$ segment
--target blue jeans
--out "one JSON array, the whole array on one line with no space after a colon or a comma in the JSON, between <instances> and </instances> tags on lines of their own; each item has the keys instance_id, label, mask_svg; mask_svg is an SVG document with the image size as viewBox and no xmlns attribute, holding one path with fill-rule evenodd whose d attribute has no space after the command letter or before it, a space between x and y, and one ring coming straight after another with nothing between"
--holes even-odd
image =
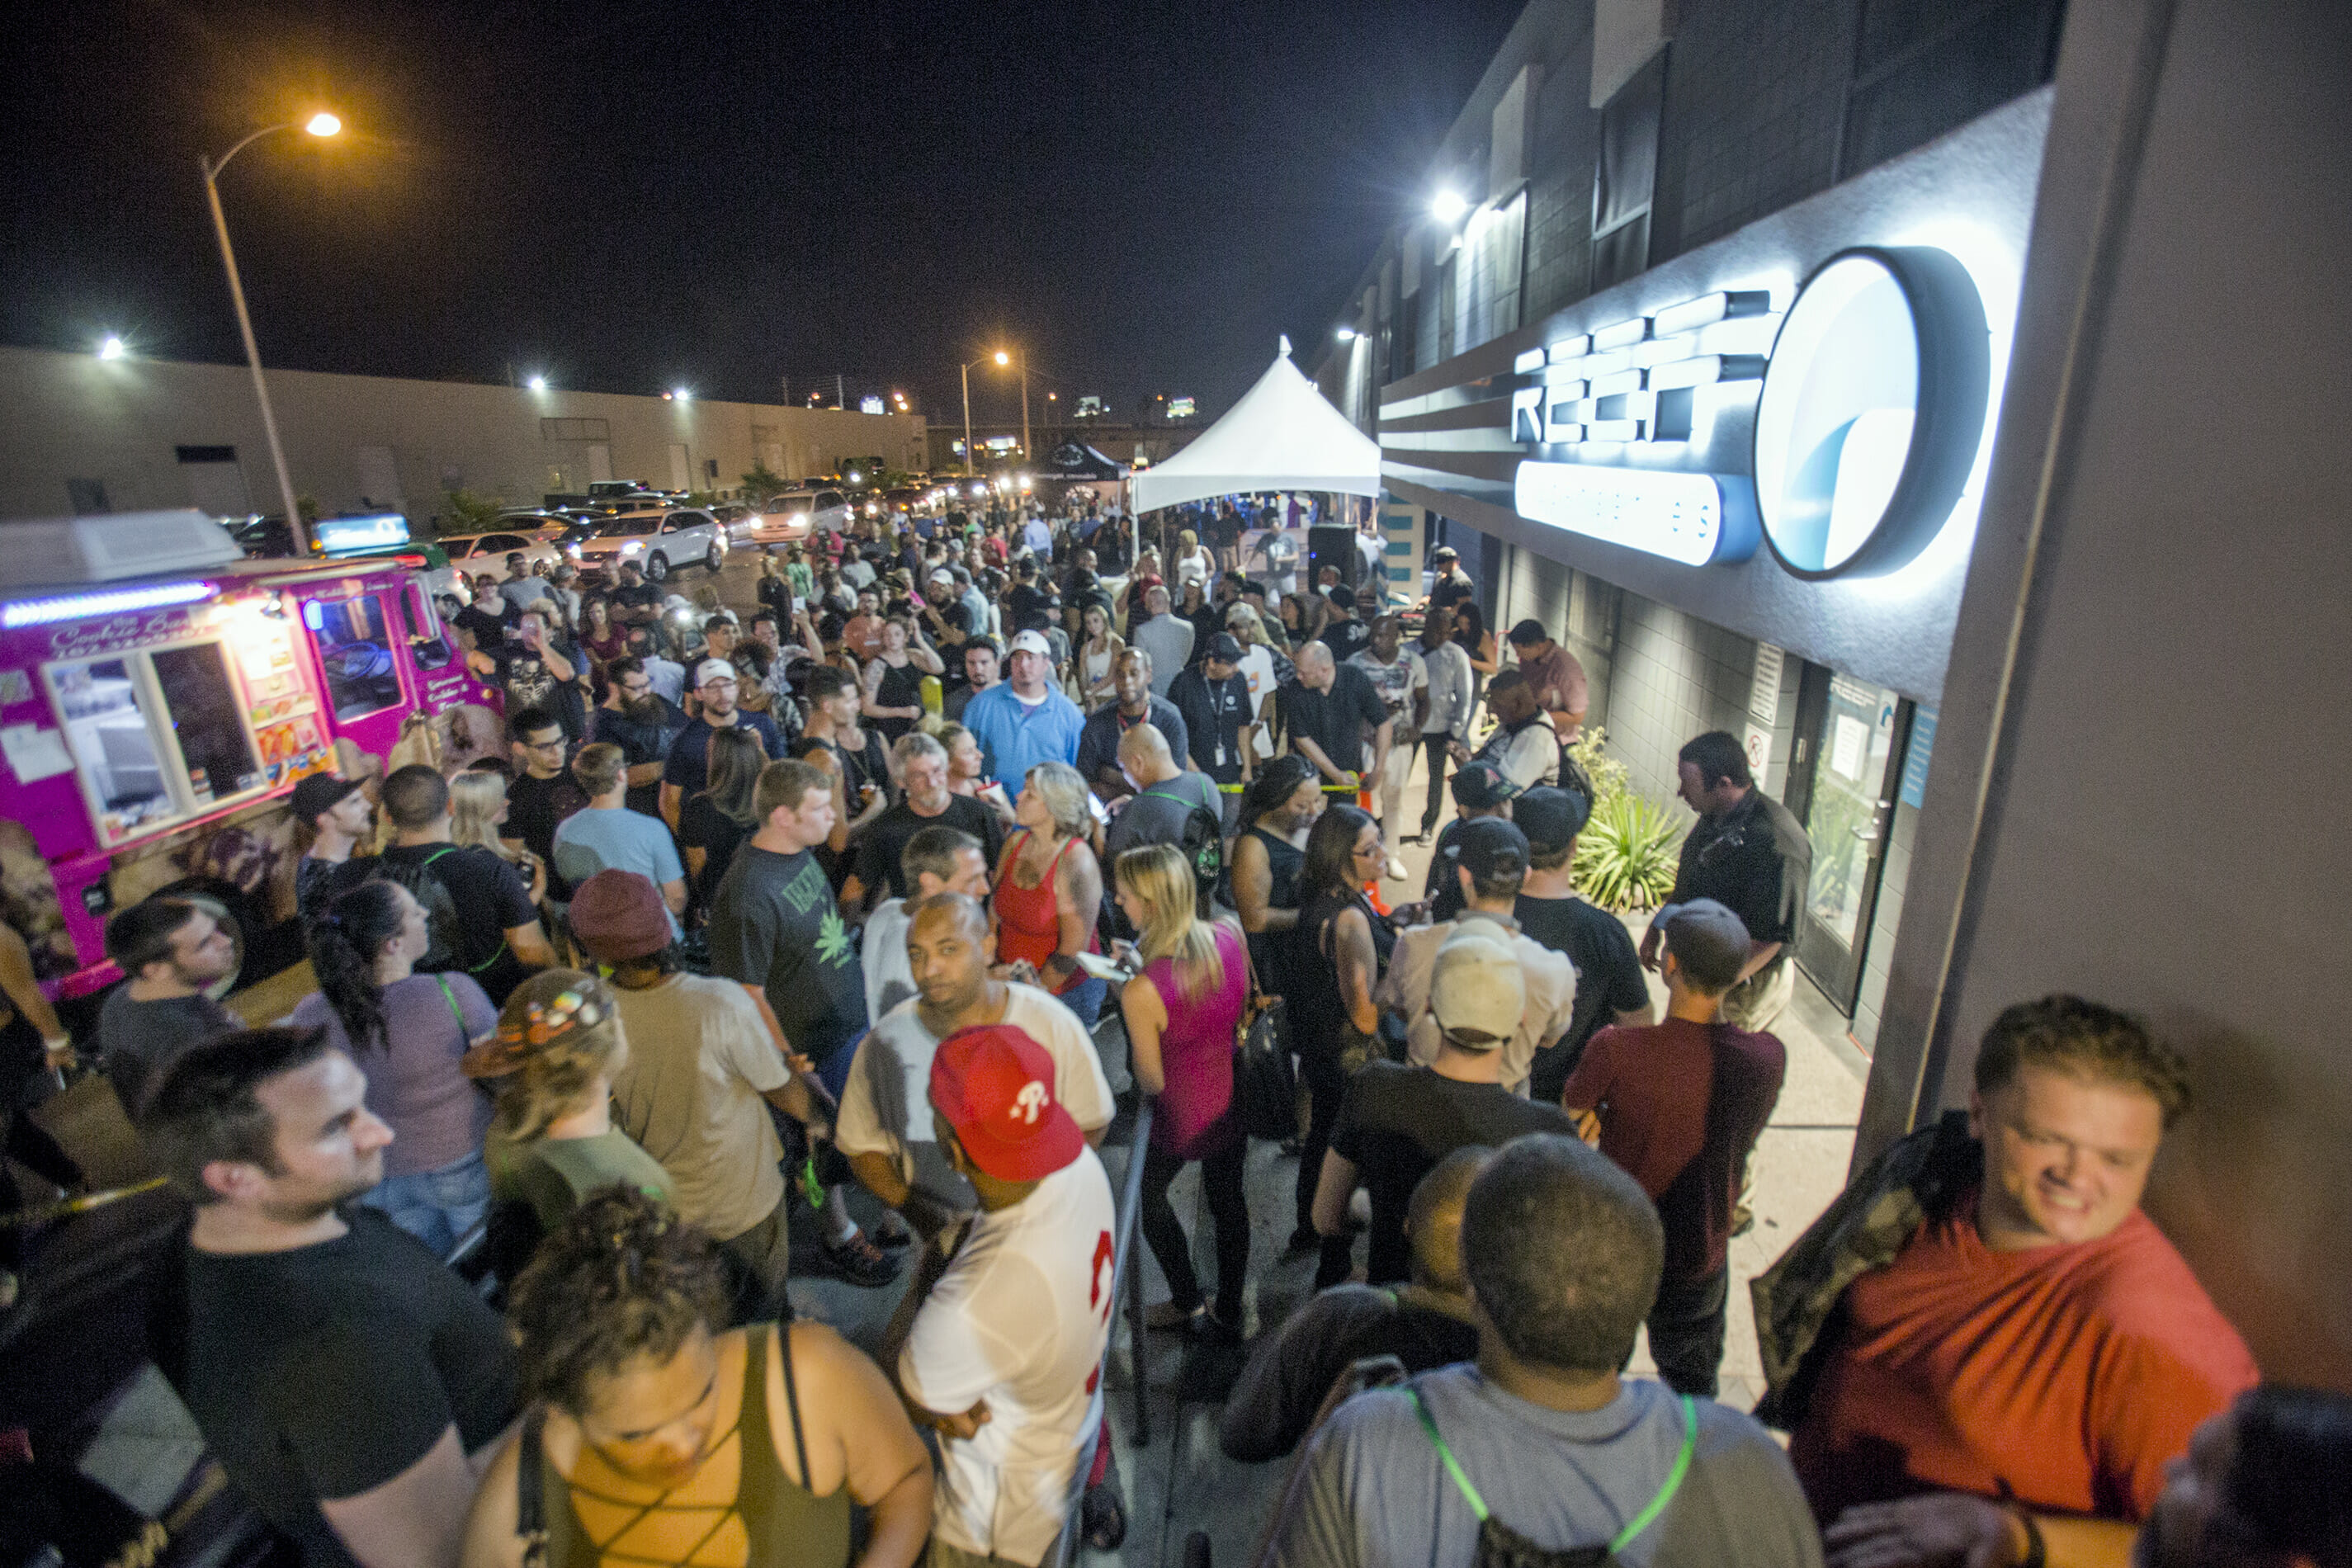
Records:
<instances>
[{"instance_id":1,"label":"blue jeans","mask_svg":"<svg viewBox=\"0 0 2352 1568\"><path fill-rule=\"evenodd\" d=\"M1058 999L1076 1015L1082 1026L1091 1033L1095 1026L1107 995L1107 981L1097 976L1088 976L1079 984L1060 994Z\"/></svg>"},{"instance_id":2,"label":"blue jeans","mask_svg":"<svg viewBox=\"0 0 2352 1568\"><path fill-rule=\"evenodd\" d=\"M446 1258L462 1237L484 1218L489 1196L489 1183L482 1155L478 1152L436 1170L389 1177L361 1197L361 1202L383 1212L402 1229L417 1237L440 1257Z\"/></svg>"}]
</instances>

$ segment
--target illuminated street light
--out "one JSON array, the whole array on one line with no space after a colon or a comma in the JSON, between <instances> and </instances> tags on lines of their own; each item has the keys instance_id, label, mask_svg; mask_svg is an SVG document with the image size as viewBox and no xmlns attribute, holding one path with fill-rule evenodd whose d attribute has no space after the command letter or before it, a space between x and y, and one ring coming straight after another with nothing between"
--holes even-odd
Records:
<instances>
[{"instance_id":1,"label":"illuminated street light","mask_svg":"<svg viewBox=\"0 0 2352 1568\"><path fill-rule=\"evenodd\" d=\"M308 554L309 542L269 401L254 334L215 181L236 153L258 138L295 127L289 122L263 128L248 134L216 161L200 155L200 165L262 417L263 427L278 483L291 543L297 554ZM327 138L341 132L341 121L331 112L320 111L302 127L312 136Z\"/></svg>"},{"instance_id":2,"label":"illuminated street light","mask_svg":"<svg viewBox=\"0 0 2352 1568\"><path fill-rule=\"evenodd\" d=\"M690 401L692 396L690 389L680 387L665 395L681 403Z\"/></svg>"},{"instance_id":3,"label":"illuminated street light","mask_svg":"<svg viewBox=\"0 0 2352 1568\"><path fill-rule=\"evenodd\" d=\"M1000 350L995 353L993 356L994 363L1000 366L1007 366L1010 362L1008 353L1004 351Z\"/></svg>"},{"instance_id":4,"label":"illuminated street light","mask_svg":"<svg viewBox=\"0 0 2352 1568\"><path fill-rule=\"evenodd\" d=\"M101 342L97 351L97 357L103 361L113 361L126 358L128 352L127 346L119 335L110 333Z\"/></svg>"},{"instance_id":5,"label":"illuminated street light","mask_svg":"<svg viewBox=\"0 0 2352 1568\"><path fill-rule=\"evenodd\" d=\"M1337 329L1336 336L1340 342L1349 342L1354 341L1358 335L1356 331L1351 326L1342 325Z\"/></svg>"},{"instance_id":6,"label":"illuminated street light","mask_svg":"<svg viewBox=\"0 0 2352 1568\"><path fill-rule=\"evenodd\" d=\"M528 381L529 389L536 393L542 393L548 390L548 380L544 374L533 374Z\"/></svg>"},{"instance_id":7,"label":"illuminated street light","mask_svg":"<svg viewBox=\"0 0 2352 1568\"><path fill-rule=\"evenodd\" d=\"M971 428L969 389L969 371L971 366L991 359L1001 367L1012 363L1008 351L999 350L963 363L960 370L962 390L965 437L963 455L967 478L971 474ZM1025 355L1022 368L1023 411L1023 450L1027 450L1029 437L1029 419Z\"/></svg>"},{"instance_id":8,"label":"illuminated street light","mask_svg":"<svg viewBox=\"0 0 2352 1568\"><path fill-rule=\"evenodd\" d=\"M1457 221L1468 211L1468 203L1460 194L1450 189L1442 189L1433 197L1431 204L1431 212L1440 222L1450 224Z\"/></svg>"}]
</instances>

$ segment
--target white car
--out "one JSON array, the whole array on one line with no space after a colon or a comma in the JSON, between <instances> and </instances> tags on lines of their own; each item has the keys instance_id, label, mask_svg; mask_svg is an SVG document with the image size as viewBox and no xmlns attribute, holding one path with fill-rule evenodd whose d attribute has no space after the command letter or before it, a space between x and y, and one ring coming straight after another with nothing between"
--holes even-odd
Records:
<instances>
[{"instance_id":1,"label":"white car","mask_svg":"<svg viewBox=\"0 0 2352 1568\"><path fill-rule=\"evenodd\" d=\"M489 532L468 536L444 537L434 540L446 553L453 567L472 577L487 573L502 580L507 576L506 557L520 551L528 563L546 563L551 569L563 561L559 530L541 527Z\"/></svg>"},{"instance_id":2,"label":"white car","mask_svg":"<svg viewBox=\"0 0 2352 1568\"><path fill-rule=\"evenodd\" d=\"M789 493L772 498L750 517L734 525L733 542L762 548L806 541L818 529L837 532L846 530L852 520L852 510L842 493L828 489L812 491Z\"/></svg>"},{"instance_id":3,"label":"white car","mask_svg":"<svg viewBox=\"0 0 2352 1568\"><path fill-rule=\"evenodd\" d=\"M698 563L715 575L721 568L728 547L727 532L707 510L680 509L647 510L622 514L602 523L591 537L568 548L571 556L584 566L594 565L614 573L625 562L637 562L649 582L662 582L674 571Z\"/></svg>"}]
</instances>

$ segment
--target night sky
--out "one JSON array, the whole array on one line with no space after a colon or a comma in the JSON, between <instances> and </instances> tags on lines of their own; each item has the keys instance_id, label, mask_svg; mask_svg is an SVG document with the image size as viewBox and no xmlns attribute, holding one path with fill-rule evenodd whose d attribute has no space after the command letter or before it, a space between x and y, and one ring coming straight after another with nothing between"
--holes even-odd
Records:
<instances>
[{"instance_id":1,"label":"night sky","mask_svg":"<svg viewBox=\"0 0 2352 1568\"><path fill-rule=\"evenodd\" d=\"M957 415L957 364L1003 343L1028 349L1034 396L1103 394L1122 416L1152 394L1192 395L1216 413L1259 374L1286 331L1308 364L1386 226L1426 199L1420 174L1523 5L1521 0L1259 0L1236 4L139 4L115 0L37 0L7 8L5 340L82 350L111 330L151 356L233 362L241 357L196 164L253 128L331 107L348 128L331 143L285 132L242 153L220 183L266 364L497 383L543 369L560 387L774 400L790 376L796 399L844 372L851 393L902 386L937 418ZM1014 378L986 364L972 370L975 412L1018 408Z\"/></svg>"}]
</instances>

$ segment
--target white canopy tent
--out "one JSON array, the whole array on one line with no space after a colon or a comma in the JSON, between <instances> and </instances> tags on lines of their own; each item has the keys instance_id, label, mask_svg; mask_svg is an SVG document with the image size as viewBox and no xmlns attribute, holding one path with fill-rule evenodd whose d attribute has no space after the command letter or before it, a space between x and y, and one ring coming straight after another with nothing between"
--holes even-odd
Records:
<instances>
[{"instance_id":1,"label":"white canopy tent","mask_svg":"<svg viewBox=\"0 0 2352 1568\"><path fill-rule=\"evenodd\" d=\"M1129 477L1130 508L1137 513L1230 494L1273 491L1329 492L1376 498L1381 489L1380 446L1351 425L1292 363L1288 338L1282 338L1277 359L1250 391L1211 427L1164 463Z\"/></svg>"}]
</instances>

